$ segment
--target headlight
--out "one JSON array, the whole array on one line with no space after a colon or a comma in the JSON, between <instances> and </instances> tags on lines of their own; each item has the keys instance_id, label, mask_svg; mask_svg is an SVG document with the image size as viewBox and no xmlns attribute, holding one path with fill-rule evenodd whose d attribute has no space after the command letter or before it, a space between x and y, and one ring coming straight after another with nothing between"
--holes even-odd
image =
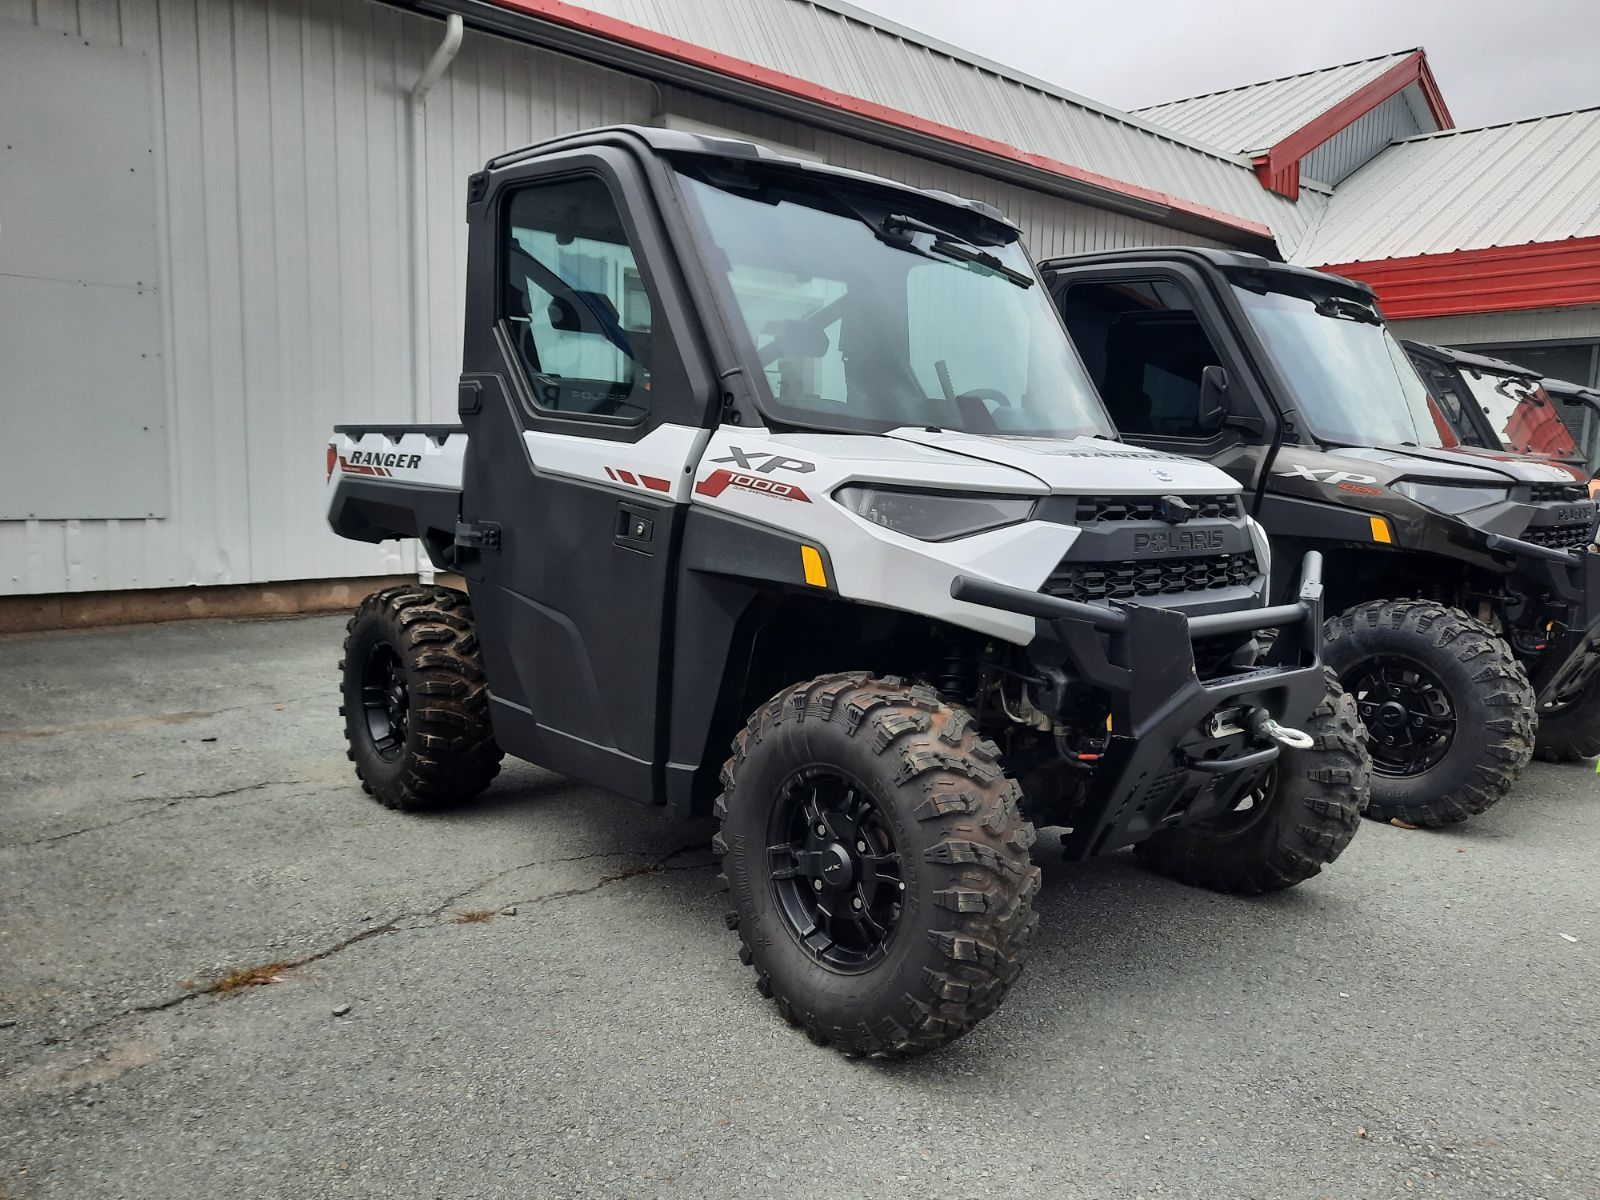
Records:
<instances>
[{"instance_id":1,"label":"headlight","mask_svg":"<svg viewBox=\"0 0 1600 1200\"><path fill-rule=\"evenodd\" d=\"M1036 504L1034 497L994 496L952 492L944 493L917 492L870 485L846 485L833 492L833 498L847 509L868 520L899 533L925 541L943 541L968 536L1028 520Z\"/></svg>"},{"instance_id":2,"label":"headlight","mask_svg":"<svg viewBox=\"0 0 1600 1200\"><path fill-rule=\"evenodd\" d=\"M1444 513L1462 513L1507 499L1509 495L1509 487L1479 486L1463 486L1402 481L1393 485L1394 490L1428 507Z\"/></svg>"}]
</instances>

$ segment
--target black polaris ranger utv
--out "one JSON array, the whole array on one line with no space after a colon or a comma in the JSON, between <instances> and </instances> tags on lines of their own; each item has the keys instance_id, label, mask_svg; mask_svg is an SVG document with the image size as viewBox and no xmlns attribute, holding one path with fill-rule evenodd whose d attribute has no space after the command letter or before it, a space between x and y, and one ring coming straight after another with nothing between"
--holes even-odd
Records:
<instances>
[{"instance_id":1,"label":"black polaris ranger utv","mask_svg":"<svg viewBox=\"0 0 1600 1200\"><path fill-rule=\"evenodd\" d=\"M1462 445L1556 460L1568 466L1575 481L1584 482L1587 474L1581 469L1582 455L1553 395L1549 394L1539 373L1499 359L1406 339L1401 344ZM1570 396L1569 403L1580 402L1582 388Z\"/></svg>"},{"instance_id":2,"label":"black polaris ranger utv","mask_svg":"<svg viewBox=\"0 0 1600 1200\"><path fill-rule=\"evenodd\" d=\"M1465 819L1505 796L1534 751L1535 701L1548 715L1540 745L1558 757L1584 753L1600 730L1600 707L1579 704L1590 685L1600 633L1600 557L1588 553L1596 507L1568 470L1555 463L1461 446L1397 342L1389 335L1367 286L1241 253L1174 248L1120 251L1051 260L1041 265L1066 323L1123 437L1137 444L1205 458L1239 478L1277 553L1290 561L1312 547L1324 552L1329 609L1325 656L1359 704L1375 763L1371 815L1433 826Z\"/></svg>"},{"instance_id":3,"label":"black polaris ranger utv","mask_svg":"<svg viewBox=\"0 0 1600 1200\"><path fill-rule=\"evenodd\" d=\"M1543 378L1536 372L1506 361L1411 340L1401 342L1437 404L1464 445L1535 456L1555 462L1571 474L1573 485L1584 487L1592 499L1596 490L1590 480L1583 453L1560 414L1560 407L1600 409L1600 397L1588 389ZM1583 688L1541 698L1538 710L1539 729L1536 756L1552 761L1600 756L1600 671L1595 671Z\"/></svg>"},{"instance_id":4,"label":"black polaris ranger utv","mask_svg":"<svg viewBox=\"0 0 1600 1200\"><path fill-rule=\"evenodd\" d=\"M1220 891L1263 892L1305 880L1342 852L1358 824L1370 768L1351 701L1331 686L1318 658L1321 621L1317 555L1279 568L1289 599L1265 608L1266 541L1241 509L1238 484L1209 465L1118 443L1014 228L989 207L782 157L747 143L621 126L566 137L495 158L467 184L468 280L459 426L341 426L329 447L332 528L359 540L420 537L438 567L462 572L469 592L409 585L372 595L351 620L342 667L346 732L359 779L384 804L404 809L463 801L490 783L503 751L684 816L715 813L728 914L761 991L816 1039L858 1054L928 1050L959 1036L994 1009L1020 970L1036 926L1032 819L1068 827L1062 845L1073 859L1134 845L1157 871Z\"/></svg>"}]
</instances>

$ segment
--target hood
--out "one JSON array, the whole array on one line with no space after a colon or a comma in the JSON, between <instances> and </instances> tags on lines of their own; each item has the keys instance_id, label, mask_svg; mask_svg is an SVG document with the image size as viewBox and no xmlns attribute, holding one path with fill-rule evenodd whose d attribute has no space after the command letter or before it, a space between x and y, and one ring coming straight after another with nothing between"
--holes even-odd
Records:
<instances>
[{"instance_id":1,"label":"hood","mask_svg":"<svg viewBox=\"0 0 1600 1200\"><path fill-rule=\"evenodd\" d=\"M970 459L1025 472L1056 493L1149 495L1166 493L1219 495L1239 493L1240 484L1225 472L1205 462L1095 437L1060 439L977 434L909 427L891 431L887 437Z\"/></svg>"},{"instance_id":2,"label":"hood","mask_svg":"<svg viewBox=\"0 0 1600 1200\"><path fill-rule=\"evenodd\" d=\"M1448 480L1468 484L1476 482L1505 483L1567 483L1585 478L1581 472L1558 460L1494 450L1466 447L1440 448L1409 446L1382 446L1378 447L1335 448L1326 452L1331 456L1371 464L1389 475L1389 481L1405 478Z\"/></svg>"}]
</instances>

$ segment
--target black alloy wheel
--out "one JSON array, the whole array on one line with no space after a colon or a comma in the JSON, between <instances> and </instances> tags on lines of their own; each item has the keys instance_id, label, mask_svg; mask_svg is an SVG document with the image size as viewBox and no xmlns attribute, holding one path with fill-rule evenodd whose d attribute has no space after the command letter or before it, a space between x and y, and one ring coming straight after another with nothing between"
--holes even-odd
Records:
<instances>
[{"instance_id":1,"label":"black alloy wheel","mask_svg":"<svg viewBox=\"0 0 1600 1200\"><path fill-rule=\"evenodd\" d=\"M864 786L832 768L812 766L789 777L772 812L768 851L771 881L782 918L801 946L818 962L842 974L868 970L885 956L898 926L904 891L899 852L888 826Z\"/></svg>"},{"instance_id":2,"label":"black alloy wheel","mask_svg":"<svg viewBox=\"0 0 1600 1200\"><path fill-rule=\"evenodd\" d=\"M361 685L362 706L367 730L375 750L384 761L394 761L404 749L408 732L410 699L405 667L395 650L389 643L377 643L367 654L362 670Z\"/></svg>"},{"instance_id":3,"label":"black alloy wheel","mask_svg":"<svg viewBox=\"0 0 1600 1200\"><path fill-rule=\"evenodd\" d=\"M1208 832L1220 835L1240 834L1266 817L1271 799L1276 789L1277 764L1274 760L1261 774L1255 783L1238 797L1232 807L1203 822L1202 828Z\"/></svg>"},{"instance_id":4,"label":"black alloy wheel","mask_svg":"<svg viewBox=\"0 0 1600 1200\"><path fill-rule=\"evenodd\" d=\"M1356 699L1358 714L1368 731L1374 771L1387 776L1406 777L1422 774L1442 762L1456 737L1457 719L1446 688L1430 671L1418 663L1398 656L1378 656L1362 661L1342 678L1344 688Z\"/></svg>"}]
</instances>

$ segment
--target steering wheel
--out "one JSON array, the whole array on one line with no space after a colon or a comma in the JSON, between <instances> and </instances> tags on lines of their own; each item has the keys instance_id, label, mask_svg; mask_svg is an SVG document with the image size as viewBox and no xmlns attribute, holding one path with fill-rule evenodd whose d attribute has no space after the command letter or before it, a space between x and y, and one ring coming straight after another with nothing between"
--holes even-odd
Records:
<instances>
[{"instance_id":1,"label":"steering wheel","mask_svg":"<svg viewBox=\"0 0 1600 1200\"><path fill-rule=\"evenodd\" d=\"M1012 401L1008 396L996 389L990 388L977 388L959 394L956 398L957 402L970 399L992 403L995 408L1007 408L1012 407Z\"/></svg>"}]
</instances>

